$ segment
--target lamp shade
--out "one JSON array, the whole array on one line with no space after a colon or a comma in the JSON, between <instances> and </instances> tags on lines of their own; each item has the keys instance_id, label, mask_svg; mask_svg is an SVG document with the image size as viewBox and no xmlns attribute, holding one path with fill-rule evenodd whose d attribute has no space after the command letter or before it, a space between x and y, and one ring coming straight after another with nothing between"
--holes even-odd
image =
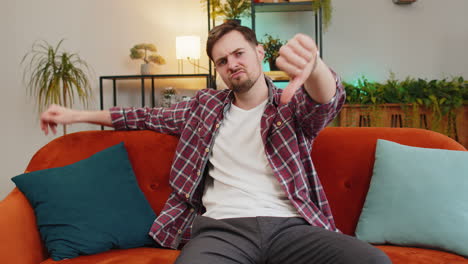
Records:
<instances>
[{"instance_id":1,"label":"lamp shade","mask_svg":"<svg viewBox=\"0 0 468 264\"><path fill-rule=\"evenodd\" d=\"M186 58L195 59L200 59L200 37L198 36L180 36L176 37L176 55L177 59L188 59Z\"/></svg>"}]
</instances>

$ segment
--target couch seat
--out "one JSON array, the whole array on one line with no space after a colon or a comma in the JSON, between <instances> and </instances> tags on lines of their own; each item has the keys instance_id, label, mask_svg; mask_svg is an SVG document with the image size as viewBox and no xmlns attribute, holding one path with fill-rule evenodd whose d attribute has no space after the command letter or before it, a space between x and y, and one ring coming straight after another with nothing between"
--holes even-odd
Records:
<instances>
[{"instance_id":1,"label":"couch seat","mask_svg":"<svg viewBox=\"0 0 468 264\"><path fill-rule=\"evenodd\" d=\"M135 248L137 249L115 250L111 250L103 253L87 256L82 256L67 260L57 262L50 259L45 260L40 264L91 264L127 264L131 263L146 264L170 264L174 263L179 254L178 250L148 248L147 248Z\"/></svg>"},{"instance_id":2,"label":"couch seat","mask_svg":"<svg viewBox=\"0 0 468 264\"><path fill-rule=\"evenodd\" d=\"M63 264L87 264L91 263L96 264L126 264L130 263L147 264L173 264L180 252L181 251L176 250L145 248L136 248L138 249L118 250L113 250L95 255L78 257L73 259L56 262L51 259L48 259L40 264L54 264L58 263ZM375 246L385 252L391 259L394 264L467 264L468 260L465 258L451 253L434 250L410 247L388 246Z\"/></svg>"},{"instance_id":3,"label":"couch seat","mask_svg":"<svg viewBox=\"0 0 468 264\"><path fill-rule=\"evenodd\" d=\"M446 252L435 250L426 249L410 247L390 246L384 245L386 246L375 246L385 252L390 258L394 264L463 264L468 264L468 259L461 256Z\"/></svg>"}]
</instances>

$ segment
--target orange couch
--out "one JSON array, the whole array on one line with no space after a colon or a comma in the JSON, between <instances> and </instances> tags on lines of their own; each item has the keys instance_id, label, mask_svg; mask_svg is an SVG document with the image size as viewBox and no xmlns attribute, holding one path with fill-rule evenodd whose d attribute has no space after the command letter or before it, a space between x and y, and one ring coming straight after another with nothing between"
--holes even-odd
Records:
<instances>
[{"instance_id":1,"label":"orange couch","mask_svg":"<svg viewBox=\"0 0 468 264\"><path fill-rule=\"evenodd\" d=\"M466 150L464 147L446 136L425 130L405 128L327 128L317 136L312 153L315 165L329 199L338 228L347 234L353 235L369 186L374 160L376 140L380 138L412 146L458 150ZM170 192L168 176L177 141L176 137L161 134L149 131L90 131L71 134L55 139L39 150L32 158L26 170L31 171L67 165L85 158L98 151L124 141L132 164L140 186L155 212L160 212ZM48 258L35 224L34 212L27 200L18 189L14 189L0 204L0 263L21 264L57 263ZM156 264L173 263L180 251L175 250L143 248L125 250L114 250L90 256L83 256L69 260L65 260L59 263L82 264L80 263L118 264L123 263ZM466 258L449 253L435 250L384 245L377 247L386 252L395 264L468 263Z\"/></svg>"}]
</instances>

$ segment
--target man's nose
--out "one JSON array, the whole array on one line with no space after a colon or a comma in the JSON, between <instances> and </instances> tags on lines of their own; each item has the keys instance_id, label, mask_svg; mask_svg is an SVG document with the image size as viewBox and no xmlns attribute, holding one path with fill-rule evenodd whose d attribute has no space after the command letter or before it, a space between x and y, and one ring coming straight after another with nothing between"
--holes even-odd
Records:
<instances>
[{"instance_id":1,"label":"man's nose","mask_svg":"<svg viewBox=\"0 0 468 264\"><path fill-rule=\"evenodd\" d=\"M236 59L231 57L232 58L228 58L228 62L227 62L229 70L235 70L237 69L239 65Z\"/></svg>"}]
</instances>

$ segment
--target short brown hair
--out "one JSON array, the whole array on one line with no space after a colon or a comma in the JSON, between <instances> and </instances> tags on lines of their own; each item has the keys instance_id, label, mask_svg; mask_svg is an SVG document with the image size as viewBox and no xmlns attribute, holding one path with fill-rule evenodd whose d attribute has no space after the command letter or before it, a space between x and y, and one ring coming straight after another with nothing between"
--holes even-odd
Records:
<instances>
[{"instance_id":1,"label":"short brown hair","mask_svg":"<svg viewBox=\"0 0 468 264\"><path fill-rule=\"evenodd\" d=\"M213 60L212 55L212 50L216 42L228 33L235 30L241 33L248 42L255 46L259 45L254 31L248 27L242 26L236 21L228 21L224 23L215 27L209 32L207 42L206 50L207 54L211 60Z\"/></svg>"}]
</instances>

